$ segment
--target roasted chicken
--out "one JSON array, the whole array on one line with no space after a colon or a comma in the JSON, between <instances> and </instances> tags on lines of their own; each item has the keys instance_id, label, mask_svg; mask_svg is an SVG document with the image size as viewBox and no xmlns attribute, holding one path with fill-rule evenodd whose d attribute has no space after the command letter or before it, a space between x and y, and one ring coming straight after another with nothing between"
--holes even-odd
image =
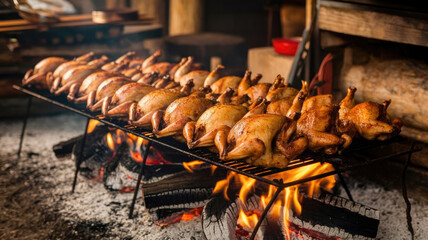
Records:
<instances>
[{"instance_id":1,"label":"roasted chicken","mask_svg":"<svg viewBox=\"0 0 428 240\"><path fill-rule=\"evenodd\" d=\"M213 106L213 102L205 97L206 96L202 93L198 94L191 94L190 96L179 98L175 100L167 107L165 111L161 110L157 110L152 117L152 123L153 131L157 137L161 137L172 136L181 137L185 126L187 122L192 121L196 121L201 115L205 110Z\"/></svg>"},{"instance_id":2,"label":"roasted chicken","mask_svg":"<svg viewBox=\"0 0 428 240\"><path fill-rule=\"evenodd\" d=\"M183 130L183 135L187 142L188 148L203 147L214 146L214 140L222 138L221 136L227 136L231 128L247 113L247 109L241 105L234 105L230 104L230 99L233 95L233 91L230 87L225 93L220 96L219 101L221 103L209 108L201 115L197 121L191 121L187 122Z\"/></svg>"},{"instance_id":3,"label":"roasted chicken","mask_svg":"<svg viewBox=\"0 0 428 240\"><path fill-rule=\"evenodd\" d=\"M304 101L308 95L308 84L306 81L302 81L302 88L298 93L296 89L287 86L281 87L277 89L273 89L273 91L278 94L272 95L270 99L280 99L270 103L267 108L267 113L271 113L286 116L290 118L293 113L299 113L301 112Z\"/></svg>"},{"instance_id":4,"label":"roasted chicken","mask_svg":"<svg viewBox=\"0 0 428 240\"><path fill-rule=\"evenodd\" d=\"M120 77L113 77L109 78L101 83L98 87L96 92L90 92L88 97L87 106L88 109L93 112L101 110L104 98L113 96L117 90L125 84L130 83L132 82L128 78L119 76Z\"/></svg>"},{"instance_id":5,"label":"roasted chicken","mask_svg":"<svg viewBox=\"0 0 428 240\"><path fill-rule=\"evenodd\" d=\"M179 82L182 87L187 81L192 79L194 83L194 88L195 90L199 89L203 87L207 87L212 83L219 79L220 75L218 73L220 69L225 68L221 65L219 65L211 72L203 70L198 70L192 71L180 77Z\"/></svg>"},{"instance_id":6,"label":"roasted chicken","mask_svg":"<svg viewBox=\"0 0 428 240\"><path fill-rule=\"evenodd\" d=\"M297 134L307 136L309 143L308 148L312 151L322 151L327 154L334 154L341 148L347 147L352 141L352 137L346 134L342 134L339 136L335 134L335 123L337 115L337 110L334 105L334 101L332 95L318 95L308 99L303 103L302 114L297 123Z\"/></svg>"},{"instance_id":7,"label":"roasted chicken","mask_svg":"<svg viewBox=\"0 0 428 240\"><path fill-rule=\"evenodd\" d=\"M91 74L100 70L97 66L91 65L81 65L73 68L64 73L64 74L61 78L57 78L53 84L51 88L51 92L57 95L64 92L67 92L72 85L78 83L76 84L82 83L85 78Z\"/></svg>"},{"instance_id":8,"label":"roasted chicken","mask_svg":"<svg viewBox=\"0 0 428 240\"><path fill-rule=\"evenodd\" d=\"M79 103L86 102L90 93L92 92L96 92L97 89L99 85L107 79L114 77L120 76L120 74L115 72L110 72L101 70L93 73L88 76L84 79L82 83L76 83L71 86L70 89L67 99L76 103Z\"/></svg>"},{"instance_id":9,"label":"roasted chicken","mask_svg":"<svg viewBox=\"0 0 428 240\"><path fill-rule=\"evenodd\" d=\"M193 82L189 81L187 85L183 87L180 91L178 91L171 89L160 89L153 91L146 95L137 103L133 103L130 108L129 117L131 124L142 127L150 127L153 114L157 111L165 109L175 100L179 98L190 94L190 92L193 87Z\"/></svg>"},{"instance_id":10,"label":"roasted chicken","mask_svg":"<svg viewBox=\"0 0 428 240\"><path fill-rule=\"evenodd\" d=\"M31 69L27 71L22 81L23 86L24 85L29 85L34 86L38 88L48 88L48 84L46 81L46 74L50 72L52 72L59 66L67 61L66 59L57 57L49 57L42 60L38 63L35 65L34 69Z\"/></svg>"},{"instance_id":11,"label":"roasted chicken","mask_svg":"<svg viewBox=\"0 0 428 240\"><path fill-rule=\"evenodd\" d=\"M128 117L129 111L130 106L134 103L139 101L143 97L153 91L157 89L153 86L140 83L129 83L124 85L118 89L112 97L108 97L104 98L102 108L102 113L104 116L115 117Z\"/></svg>"},{"instance_id":12,"label":"roasted chicken","mask_svg":"<svg viewBox=\"0 0 428 240\"><path fill-rule=\"evenodd\" d=\"M387 140L399 134L403 124L402 120L398 118L391 120L387 113L387 109L391 102L391 100L387 100L380 104L373 102L364 102L356 105L353 99L356 88L349 88L347 96L340 102L339 119L339 130L348 134L353 134L352 129L355 127L360 136L368 140L380 140L382 141Z\"/></svg>"},{"instance_id":13,"label":"roasted chicken","mask_svg":"<svg viewBox=\"0 0 428 240\"><path fill-rule=\"evenodd\" d=\"M231 130L227 138L227 147L226 151L220 151L220 158L225 160L240 159L244 159L249 163L257 166L272 167L286 167L289 161L286 156L274 148L273 141L276 136L286 121L286 117L275 114L258 114L245 117L236 123Z\"/></svg>"}]
</instances>

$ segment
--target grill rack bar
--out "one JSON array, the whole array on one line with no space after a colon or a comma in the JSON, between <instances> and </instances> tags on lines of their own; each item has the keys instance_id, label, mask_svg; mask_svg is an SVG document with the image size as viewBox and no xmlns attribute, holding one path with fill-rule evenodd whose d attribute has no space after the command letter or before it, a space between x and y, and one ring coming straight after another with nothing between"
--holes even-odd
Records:
<instances>
[{"instance_id":1,"label":"grill rack bar","mask_svg":"<svg viewBox=\"0 0 428 240\"><path fill-rule=\"evenodd\" d=\"M354 153L359 154L366 150L404 140L404 138L397 137L385 142L374 141L368 142L364 141L353 143L350 148L344 150L342 155L328 155L310 152L302 154L299 159L292 160L286 168L269 168L257 167L238 160L219 160L218 155L204 148L188 149L186 145L169 137L163 138L156 138L152 132L135 126L129 125L127 122L111 118L106 118L88 111L84 106L72 103L67 101L65 96L55 96L45 90L40 90L32 88L13 85L14 88L22 92L51 103L79 114L88 118L97 120L109 126L143 138L154 143L162 145L204 162L253 178L257 180L280 188L284 188L332 175L336 174L369 164L373 162L404 155L415 152L420 151L420 147L411 148L411 150L398 152L380 157L360 160L362 159L351 155ZM335 170L325 173L291 182L278 181L274 179L267 178L267 176L316 163L322 163L327 162L335 165ZM356 163L348 161L353 158L358 159Z\"/></svg>"}]
</instances>

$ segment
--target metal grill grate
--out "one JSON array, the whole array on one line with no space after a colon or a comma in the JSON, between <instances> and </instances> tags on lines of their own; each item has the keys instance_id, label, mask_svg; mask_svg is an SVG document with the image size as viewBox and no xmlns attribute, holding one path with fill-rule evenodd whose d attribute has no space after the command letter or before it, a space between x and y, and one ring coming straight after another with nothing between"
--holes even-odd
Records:
<instances>
[{"instance_id":1,"label":"metal grill grate","mask_svg":"<svg viewBox=\"0 0 428 240\"><path fill-rule=\"evenodd\" d=\"M97 115L86 110L85 106L68 102L65 96L54 96L47 91L14 85L14 88L32 96L38 98L67 109L89 118L98 120L106 125L117 128L129 133L153 142L170 148L197 159L247 176L272 185L283 188L321 178L358 167L366 165L376 161L383 160L416 152L422 149L419 147L412 148L406 151L402 151L393 153L379 157L371 158L360 154L368 150L404 140L404 138L398 137L388 141L383 142L375 141L356 141L347 149L345 149L341 155L327 155L309 152L302 154L299 159L292 160L287 167L283 169L258 167L254 166L242 161L236 160L220 160L217 154L210 151L204 148L188 149L186 144L177 141L169 137L165 138L156 138L152 132L135 126L130 125L125 121L109 118L104 118L103 116ZM334 165L335 170L325 173L291 182L285 182L286 178L279 181L267 177L270 175L309 165L317 162L327 162Z\"/></svg>"}]
</instances>

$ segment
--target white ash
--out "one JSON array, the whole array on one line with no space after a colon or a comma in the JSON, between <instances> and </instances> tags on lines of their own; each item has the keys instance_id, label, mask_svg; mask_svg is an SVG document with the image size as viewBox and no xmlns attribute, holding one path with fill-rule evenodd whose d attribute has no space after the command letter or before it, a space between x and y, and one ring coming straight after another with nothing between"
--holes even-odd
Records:
<instances>
[{"instance_id":1,"label":"white ash","mask_svg":"<svg viewBox=\"0 0 428 240\"><path fill-rule=\"evenodd\" d=\"M75 194L70 194L74 170L74 162L69 159L57 159L52 152L52 146L59 142L81 134L85 125L85 118L72 114L64 114L57 116L30 118L27 127L23 148L22 158L19 163L21 168L35 169L35 174L39 171L48 171L49 174L44 174L44 193L47 197L45 203L49 206L59 209L62 217L71 221L93 221L108 224L108 229L111 239L121 239L125 238L140 239L202 239L203 235L201 227L200 218L195 218L191 221L178 223L163 227L157 226L141 204L141 193L138 199L134 213L136 215L134 219L128 219L128 212L132 194L117 194L107 191L102 183L91 181L79 176ZM404 201L401 196L401 192L386 189L373 183L352 182L350 189L356 201L370 207L380 209L380 224L377 239L410 239L410 235L407 229ZM1 144L0 157L10 157L15 155L18 148L20 134L23 121L11 120L0 120L0 140ZM416 239L424 239L428 234L428 203L410 199L412 206L412 216ZM28 158L30 152L39 153ZM9 166L0 166L5 168Z\"/></svg>"},{"instance_id":2,"label":"white ash","mask_svg":"<svg viewBox=\"0 0 428 240\"><path fill-rule=\"evenodd\" d=\"M62 217L73 222L80 221L97 222L108 224L109 232L113 239L201 239L203 235L199 217L190 221L177 223L164 227L157 226L141 204L141 190L134 211L134 219L128 219L129 207L134 193L112 193L106 190L102 183L88 180L79 175L75 193L71 195L71 189L74 171L74 163L70 158L64 159L57 159L52 152L52 146L61 141L69 139L82 133L85 125L85 119L79 116L68 114L58 116L34 118L29 119L23 147L22 157L19 163L20 167L31 168L37 171L48 171L43 180L46 186L44 190L46 194L45 204L59 209ZM10 157L16 154L18 147L22 121L1 120L0 126L3 130L0 134L0 140L2 144L1 157ZM28 153L37 153L40 155L27 158Z\"/></svg>"}]
</instances>

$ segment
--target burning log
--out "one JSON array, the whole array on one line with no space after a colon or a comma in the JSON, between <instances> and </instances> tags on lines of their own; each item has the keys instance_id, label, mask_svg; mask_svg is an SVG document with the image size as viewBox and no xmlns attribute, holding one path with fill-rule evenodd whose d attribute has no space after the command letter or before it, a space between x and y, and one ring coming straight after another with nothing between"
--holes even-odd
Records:
<instances>
[{"instance_id":1,"label":"burning log","mask_svg":"<svg viewBox=\"0 0 428 240\"><path fill-rule=\"evenodd\" d=\"M363 239L376 237L379 224L379 211L351 201L344 198L332 195L328 193L323 193L319 198L310 198L304 197L301 203L302 209L300 216L293 214L289 221L299 226L331 236L347 239L352 238L352 239L359 238Z\"/></svg>"},{"instance_id":2,"label":"burning log","mask_svg":"<svg viewBox=\"0 0 428 240\"><path fill-rule=\"evenodd\" d=\"M215 239L221 240L224 239L231 239L249 238L251 233L249 230L250 227L254 227L257 221L251 221L242 223L238 222L238 217L240 213L248 213L255 214L259 217L263 210L260 204L260 198L255 195L250 196L244 205L237 195L233 200L225 200L223 196L217 194L212 197L205 207L202 216L202 224L205 237L210 240ZM280 233L280 229L278 224L276 224L268 219L264 219L260 227L260 230L257 235L257 239L261 240L274 239L282 239L267 233Z\"/></svg>"},{"instance_id":3,"label":"burning log","mask_svg":"<svg viewBox=\"0 0 428 240\"><path fill-rule=\"evenodd\" d=\"M143 188L145 207L158 219L164 218L168 212L180 211L184 209L191 209L203 206L211 195L213 189L217 181L218 181L226 176L226 171L217 170L212 174L211 168L205 167L199 170L194 170L192 174L182 167L182 171L172 175L160 181L144 184Z\"/></svg>"},{"instance_id":4,"label":"burning log","mask_svg":"<svg viewBox=\"0 0 428 240\"><path fill-rule=\"evenodd\" d=\"M379 223L379 211L328 193L323 193L317 198L304 197L301 203L302 211L300 216L293 212L289 218L288 228L291 239L335 239L339 238L350 239L359 239L376 238L377 230ZM202 224L205 235L207 239L235 239L237 234L244 238L248 238L250 233L237 229L239 212L243 209L242 202L237 196L231 200L227 200L218 193L210 199L205 208L202 215ZM287 239L285 231L285 225L281 217L275 219L272 215L268 214L267 218L263 222L257 234L257 239ZM261 210L259 197L253 196L247 199L244 211Z\"/></svg>"}]
</instances>

